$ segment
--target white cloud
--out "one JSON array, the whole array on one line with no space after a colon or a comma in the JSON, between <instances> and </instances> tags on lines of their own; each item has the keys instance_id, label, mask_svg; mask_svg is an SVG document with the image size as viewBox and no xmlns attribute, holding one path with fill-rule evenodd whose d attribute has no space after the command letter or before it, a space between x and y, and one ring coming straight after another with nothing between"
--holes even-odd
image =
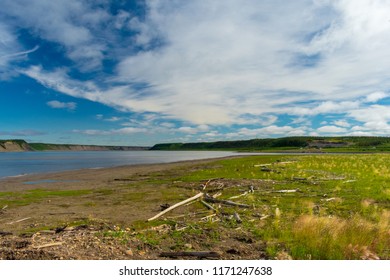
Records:
<instances>
[{"instance_id":1,"label":"white cloud","mask_svg":"<svg viewBox=\"0 0 390 280\"><path fill-rule=\"evenodd\" d=\"M57 109L67 109L71 111L74 111L76 109L77 105L75 102L62 102L55 100L53 100L46 103L49 107Z\"/></svg>"},{"instance_id":2,"label":"white cloud","mask_svg":"<svg viewBox=\"0 0 390 280\"><path fill-rule=\"evenodd\" d=\"M365 99L366 102L372 103L376 103L378 101L387 97L389 97L389 94L388 94L384 92L376 92L369 94Z\"/></svg>"},{"instance_id":3,"label":"white cloud","mask_svg":"<svg viewBox=\"0 0 390 280\"><path fill-rule=\"evenodd\" d=\"M45 0L36 1L22 0L3 0L1 13L12 19L11 23L23 28L27 28L31 30L32 34L43 39L58 43L62 45L66 48L68 57L79 64L80 69L91 69L99 67L104 56L103 52L107 50L106 43L100 39L96 38L94 34L97 30L102 31L105 23L106 24L113 18L106 11L96 6L92 7L92 3L86 1L70 0L61 0L57 1Z\"/></svg>"},{"instance_id":4,"label":"white cloud","mask_svg":"<svg viewBox=\"0 0 390 280\"><path fill-rule=\"evenodd\" d=\"M104 120L107 121L112 122L116 122L121 120L121 118L117 117L113 116L115 117L112 117Z\"/></svg>"},{"instance_id":5,"label":"white cloud","mask_svg":"<svg viewBox=\"0 0 390 280\"><path fill-rule=\"evenodd\" d=\"M126 128L107 130L95 130L91 129L85 130L73 130L73 133L88 135L92 136L101 135L128 135L140 133L146 133L149 131L145 128L133 127L124 127Z\"/></svg>"},{"instance_id":6,"label":"white cloud","mask_svg":"<svg viewBox=\"0 0 390 280\"><path fill-rule=\"evenodd\" d=\"M191 127L187 126L179 127L177 130L177 131L188 134L196 134L200 132L206 132L210 130L210 127L207 125L200 125L196 127Z\"/></svg>"},{"instance_id":7,"label":"white cloud","mask_svg":"<svg viewBox=\"0 0 390 280\"><path fill-rule=\"evenodd\" d=\"M238 131L238 135L232 134L229 136L234 137L240 135L240 136L253 137L264 137L268 135L274 136L283 135L301 135L306 134L305 129L300 127L298 128L294 128L290 126L280 126L272 125L270 126L264 127L256 129L253 129L243 128Z\"/></svg>"},{"instance_id":8,"label":"white cloud","mask_svg":"<svg viewBox=\"0 0 390 280\"><path fill-rule=\"evenodd\" d=\"M16 32L11 29L10 27L5 24L0 22L0 80L5 80L14 76L18 74L15 68L11 66L11 62L18 62L26 60L29 54L36 51L40 46L36 46L31 49L26 49L28 50L22 48L17 40L17 36Z\"/></svg>"},{"instance_id":9,"label":"white cloud","mask_svg":"<svg viewBox=\"0 0 390 280\"><path fill-rule=\"evenodd\" d=\"M351 126L351 125L348 121L344 120L335 120L337 121L333 121L333 124L340 127L344 127L347 128Z\"/></svg>"},{"instance_id":10,"label":"white cloud","mask_svg":"<svg viewBox=\"0 0 390 280\"><path fill-rule=\"evenodd\" d=\"M323 126L319 128L318 127L317 132L329 134L330 133L344 133L348 131L345 128L336 126Z\"/></svg>"}]
</instances>

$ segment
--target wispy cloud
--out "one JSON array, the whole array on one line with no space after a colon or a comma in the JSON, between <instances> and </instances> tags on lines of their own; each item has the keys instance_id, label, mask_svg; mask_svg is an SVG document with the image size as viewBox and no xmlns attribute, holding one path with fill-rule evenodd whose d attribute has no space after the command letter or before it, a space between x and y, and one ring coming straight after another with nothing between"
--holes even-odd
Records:
<instances>
[{"instance_id":1,"label":"wispy cloud","mask_svg":"<svg viewBox=\"0 0 390 280\"><path fill-rule=\"evenodd\" d=\"M75 133L87 135L91 136L102 135L128 135L140 133L146 133L149 131L145 128L133 127L125 127L120 129L104 130L95 130L91 129L87 130L74 130L71 132Z\"/></svg>"},{"instance_id":2,"label":"wispy cloud","mask_svg":"<svg viewBox=\"0 0 390 280\"><path fill-rule=\"evenodd\" d=\"M74 111L76 109L77 105L75 102L61 102L56 100L52 100L52 101L47 102L47 105L52 108L57 109L66 109L70 111Z\"/></svg>"}]
</instances>

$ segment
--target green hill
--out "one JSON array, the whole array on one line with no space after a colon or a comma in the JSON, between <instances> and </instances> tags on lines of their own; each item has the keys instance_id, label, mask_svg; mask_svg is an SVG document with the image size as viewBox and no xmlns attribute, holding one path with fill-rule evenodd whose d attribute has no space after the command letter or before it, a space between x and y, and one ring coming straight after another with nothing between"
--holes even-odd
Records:
<instances>
[{"instance_id":1,"label":"green hill","mask_svg":"<svg viewBox=\"0 0 390 280\"><path fill-rule=\"evenodd\" d=\"M348 152L381 151L390 151L390 137L319 137L303 136L301 137L293 137L273 138L259 139L228 141L207 142L187 143L167 143L157 144L152 147L151 150L224 150L247 151L309 151Z\"/></svg>"}]
</instances>

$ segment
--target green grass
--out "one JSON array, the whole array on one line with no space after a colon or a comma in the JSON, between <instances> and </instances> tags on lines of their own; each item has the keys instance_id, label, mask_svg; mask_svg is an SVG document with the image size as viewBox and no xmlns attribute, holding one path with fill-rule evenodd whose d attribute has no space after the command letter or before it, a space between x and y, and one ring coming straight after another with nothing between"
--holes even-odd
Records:
<instances>
[{"instance_id":1,"label":"green grass","mask_svg":"<svg viewBox=\"0 0 390 280\"><path fill-rule=\"evenodd\" d=\"M265 188L241 199L241 203L249 203L264 214L271 216L264 221L247 222L242 225L257 238L267 242L267 251L271 257L277 257L279 253L286 252L295 259L359 259L380 258L389 259L390 245L390 154L355 154L344 155L265 156L254 156L235 159L221 160L210 166L187 174L179 179L186 182L202 181L212 178L263 180L272 182L272 192ZM274 191L300 189L294 193L278 193ZM270 171L260 171L264 163ZM223 194L226 198L232 195L231 190ZM242 212L243 219L249 219L249 214ZM222 223L223 228L232 226Z\"/></svg>"},{"instance_id":2,"label":"green grass","mask_svg":"<svg viewBox=\"0 0 390 280\"><path fill-rule=\"evenodd\" d=\"M36 189L23 192L0 192L0 205L3 204L13 206L19 206L28 205L35 202L41 201L45 199L57 197L71 197L85 195L93 192L90 190L51 190L39 189Z\"/></svg>"}]
</instances>

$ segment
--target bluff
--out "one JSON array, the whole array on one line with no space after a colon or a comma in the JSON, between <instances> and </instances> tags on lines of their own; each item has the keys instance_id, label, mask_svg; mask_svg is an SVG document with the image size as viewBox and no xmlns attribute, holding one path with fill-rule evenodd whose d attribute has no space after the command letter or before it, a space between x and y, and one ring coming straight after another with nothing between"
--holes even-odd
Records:
<instances>
[{"instance_id":1,"label":"bluff","mask_svg":"<svg viewBox=\"0 0 390 280\"><path fill-rule=\"evenodd\" d=\"M35 143L28 143L24 140L0 140L0 152L11 152L34 151L121 151L144 150L148 150L150 147L128 146L109 146L87 145L60 144Z\"/></svg>"},{"instance_id":2,"label":"bluff","mask_svg":"<svg viewBox=\"0 0 390 280\"><path fill-rule=\"evenodd\" d=\"M22 140L0 140L0 152L4 152L11 151L15 152L18 151L28 151L32 150L32 149L26 141Z\"/></svg>"}]
</instances>

